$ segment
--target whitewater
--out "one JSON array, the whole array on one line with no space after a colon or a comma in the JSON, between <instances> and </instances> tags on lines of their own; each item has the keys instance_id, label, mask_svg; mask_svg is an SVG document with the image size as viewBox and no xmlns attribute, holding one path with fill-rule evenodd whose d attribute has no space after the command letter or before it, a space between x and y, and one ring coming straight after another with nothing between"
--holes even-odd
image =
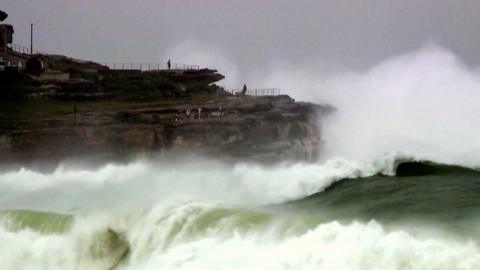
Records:
<instances>
[{"instance_id":1,"label":"whitewater","mask_svg":"<svg viewBox=\"0 0 480 270\"><path fill-rule=\"evenodd\" d=\"M50 172L40 172L25 168L0 172L0 269L480 269L480 219L477 214L480 209L480 175L475 171L480 165L480 106L480 75L478 71L465 65L451 53L439 47L427 46L421 50L387 60L363 73L350 72L324 78L306 71L296 73L281 69L273 71L264 83L274 82L298 90L296 98L335 105L337 111L320 122L322 137L321 159L315 163L286 163L267 166L245 162L234 164L194 155L181 158L164 155L149 159L140 159L127 164L109 164L94 169L65 163ZM473 169L457 170L448 169L446 173L395 177L395 168L400 160L430 161Z\"/></svg>"}]
</instances>

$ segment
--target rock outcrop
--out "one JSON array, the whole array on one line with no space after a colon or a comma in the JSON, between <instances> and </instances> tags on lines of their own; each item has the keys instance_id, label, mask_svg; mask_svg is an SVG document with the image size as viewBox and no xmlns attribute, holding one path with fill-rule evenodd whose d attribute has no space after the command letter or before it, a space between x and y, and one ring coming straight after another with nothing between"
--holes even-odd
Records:
<instances>
[{"instance_id":1,"label":"rock outcrop","mask_svg":"<svg viewBox=\"0 0 480 270\"><path fill-rule=\"evenodd\" d=\"M26 129L0 134L0 163L22 162L26 163L41 160L59 161L68 158L90 158L95 157L107 160L114 160L140 154L150 154L162 151L177 153L198 153L224 159L242 159L260 161L301 160L314 160L318 157L320 146L320 131L317 123L318 117L330 111L329 107L308 103L296 102L287 96L265 97L236 97L232 96L205 102L192 104L174 104L170 106L150 104L137 108L121 109L80 113L61 118L45 120L31 125Z\"/></svg>"},{"instance_id":2,"label":"rock outcrop","mask_svg":"<svg viewBox=\"0 0 480 270\"><path fill-rule=\"evenodd\" d=\"M0 21L4 21L8 16L9 15L5 12L1 10L0 11Z\"/></svg>"}]
</instances>

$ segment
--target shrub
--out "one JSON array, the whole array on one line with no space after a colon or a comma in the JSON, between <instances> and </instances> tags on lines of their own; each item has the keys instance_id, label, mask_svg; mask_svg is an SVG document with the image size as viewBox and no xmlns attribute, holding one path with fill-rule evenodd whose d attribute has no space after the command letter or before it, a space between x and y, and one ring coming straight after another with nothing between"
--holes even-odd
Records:
<instances>
[{"instance_id":1,"label":"shrub","mask_svg":"<svg viewBox=\"0 0 480 270\"><path fill-rule=\"evenodd\" d=\"M118 112L115 116L115 119L119 120L119 121L127 123L131 123L138 122L140 118L139 116L130 112L126 111L120 111L122 112Z\"/></svg>"},{"instance_id":2,"label":"shrub","mask_svg":"<svg viewBox=\"0 0 480 270\"><path fill-rule=\"evenodd\" d=\"M160 99L172 95L176 95L177 91L176 85L174 84L168 79L164 77L156 75L148 75L132 78L119 75L111 75L105 77L101 82L106 91L112 92L116 94L118 98L126 100L151 100Z\"/></svg>"},{"instance_id":3,"label":"shrub","mask_svg":"<svg viewBox=\"0 0 480 270\"><path fill-rule=\"evenodd\" d=\"M189 84L186 89L187 93L195 95L196 94L203 94L212 95L216 93L217 91L217 87L213 85L197 84Z\"/></svg>"}]
</instances>

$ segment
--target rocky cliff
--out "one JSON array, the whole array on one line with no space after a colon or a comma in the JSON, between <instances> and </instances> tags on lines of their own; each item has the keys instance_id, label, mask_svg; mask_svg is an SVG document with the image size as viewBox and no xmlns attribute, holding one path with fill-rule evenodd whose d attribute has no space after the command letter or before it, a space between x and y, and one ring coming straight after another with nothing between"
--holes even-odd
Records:
<instances>
[{"instance_id":1,"label":"rocky cliff","mask_svg":"<svg viewBox=\"0 0 480 270\"><path fill-rule=\"evenodd\" d=\"M0 164L19 162L26 163L41 160L57 161L69 158L96 158L111 160L128 157L139 154L150 154L163 151L169 151L175 153L198 153L224 159L243 159L259 161L300 160L315 160L319 154L320 144L320 136L317 118L328 112L330 108L308 103L296 102L287 96L265 97L248 97L230 96L200 103L150 104L132 108L113 109L78 113L58 118L41 120L31 124L27 129L21 129L0 134Z\"/></svg>"}]
</instances>

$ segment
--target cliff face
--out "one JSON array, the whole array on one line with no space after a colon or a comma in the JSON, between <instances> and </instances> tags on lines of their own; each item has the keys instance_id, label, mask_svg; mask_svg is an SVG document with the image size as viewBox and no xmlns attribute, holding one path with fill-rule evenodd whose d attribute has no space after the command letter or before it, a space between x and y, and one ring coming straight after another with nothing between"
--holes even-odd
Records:
<instances>
[{"instance_id":1,"label":"cliff face","mask_svg":"<svg viewBox=\"0 0 480 270\"><path fill-rule=\"evenodd\" d=\"M327 113L330 109L315 104L295 102L287 96L275 97L230 97L203 103L175 105L151 105L125 110L112 110L81 113L61 118L46 120L31 126L30 130L18 130L0 135L0 163L31 162L41 160L57 161L68 158L90 158L94 157L109 160L127 157L138 154L149 154L161 151L170 151L174 153L198 153L225 159L243 159L261 161L299 160L313 160L317 158L320 147L320 138L317 117Z\"/></svg>"}]
</instances>

